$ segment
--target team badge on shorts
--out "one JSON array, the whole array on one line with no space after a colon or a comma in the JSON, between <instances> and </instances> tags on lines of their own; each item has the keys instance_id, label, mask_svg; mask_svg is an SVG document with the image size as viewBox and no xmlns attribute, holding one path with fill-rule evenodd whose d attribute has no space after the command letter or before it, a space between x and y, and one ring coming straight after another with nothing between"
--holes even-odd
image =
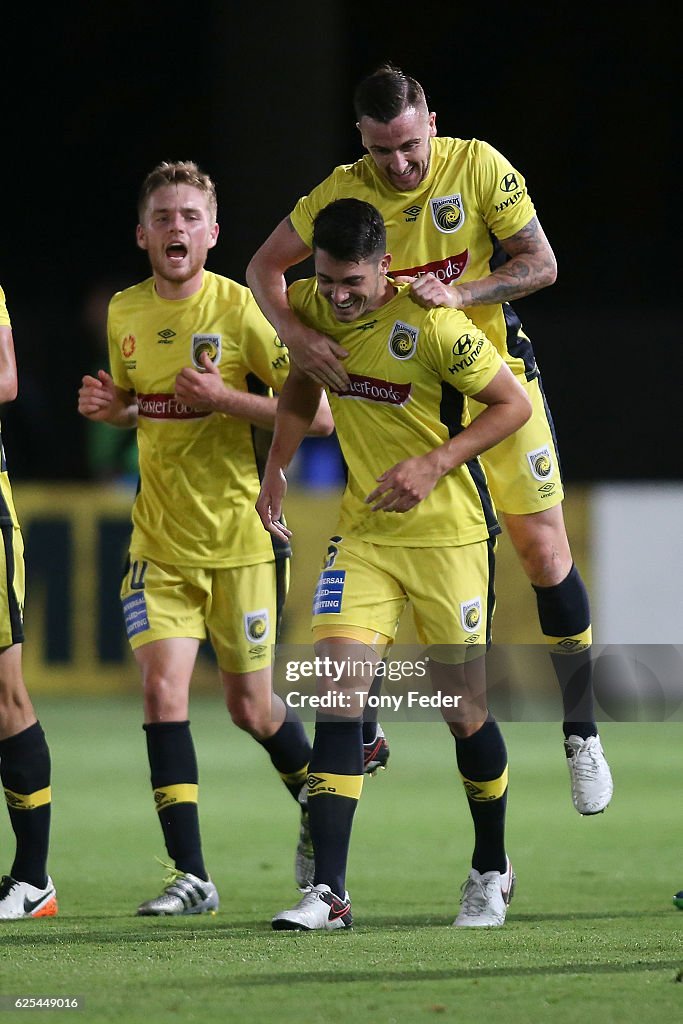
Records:
<instances>
[{"instance_id":1,"label":"team badge on shorts","mask_svg":"<svg viewBox=\"0 0 683 1024\"><path fill-rule=\"evenodd\" d=\"M525 453L532 473L535 478L540 481L544 481L553 473L553 462L552 453L547 445L543 447L527 453Z\"/></svg>"},{"instance_id":2,"label":"team badge on shorts","mask_svg":"<svg viewBox=\"0 0 683 1024\"><path fill-rule=\"evenodd\" d=\"M247 640L251 643L261 643L267 639L270 627L269 622L269 614L267 609L244 613L244 627Z\"/></svg>"},{"instance_id":3,"label":"team badge on shorts","mask_svg":"<svg viewBox=\"0 0 683 1024\"><path fill-rule=\"evenodd\" d=\"M462 628L469 633L474 633L478 631L481 625L482 613L482 604L480 596L468 601L461 602L460 607L460 616Z\"/></svg>"},{"instance_id":4,"label":"team badge on shorts","mask_svg":"<svg viewBox=\"0 0 683 1024\"><path fill-rule=\"evenodd\" d=\"M393 326L389 339L388 346L390 354L397 359L404 360L411 358L416 351L417 341L419 330L398 320Z\"/></svg>"},{"instance_id":5,"label":"team badge on shorts","mask_svg":"<svg viewBox=\"0 0 683 1024\"><path fill-rule=\"evenodd\" d=\"M430 199L430 205L433 221L438 230L443 233L454 233L462 227L465 221L465 212L461 193L449 196Z\"/></svg>"},{"instance_id":6,"label":"team badge on shorts","mask_svg":"<svg viewBox=\"0 0 683 1024\"><path fill-rule=\"evenodd\" d=\"M195 368L201 371L205 369L200 358L203 354L207 354L211 362L216 366L220 363L222 347L222 336L219 334L193 334L191 351L192 363Z\"/></svg>"}]
</instances>

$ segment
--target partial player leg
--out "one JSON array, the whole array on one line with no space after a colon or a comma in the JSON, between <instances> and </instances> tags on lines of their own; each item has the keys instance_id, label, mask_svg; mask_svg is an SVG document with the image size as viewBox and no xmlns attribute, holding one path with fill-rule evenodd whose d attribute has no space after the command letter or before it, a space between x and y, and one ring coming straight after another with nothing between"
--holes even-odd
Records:
<instances>
[{"instance_id":1,"label":"partial player leg","mask_svg":"<svg viewBox=\"0 0 683 1024\"><path fill-rule=\"evenodd\" d=\"M308 794L310 829L315 857L315 874L312 886L295 907L281 912L271 920L274 930L330 930L352 926L350 901L346 887L346 869L353 821L364 778L362 731L358 693L366 693L382 653L349 638L330 637L316 643L316 655L322 658L328 657L339 666L348 666L336 685L326 678L318 681L318 695L334 696L333 712L318 713L308 779ZM354 666L367 665L365 676L355 674Z\"/></svg>"},{"instance_id":2,"label":"partial player leg","mask_svg":"<svg viewBox=\"0 0 683 1024\"><path fill-rule=\"evenodd\" d=\"M498 725L486 706L485 658L481 657L464 665L444 665L431 660L432 685L435 691L461 696L460 707L441 711L455 740L457 762L474 827L475 841L470 873L462 887L461 908L454 922L456 927L498 927L504 924L508 905L514 892L515 878L505 847L505 827L507 803L508 768L506 745Z\"/></svg>"},{"instance_id":3,"label":"partial player leg","mask_svg":"<svg viewBox=\"0 0 683 1024\"><path fill-rule=\"evenodd\" d=\"M294 710L286 707L280 697L272 692L272 669L268 667L254 672L236 673L221 671L228 711L234 723L252 736L262 745L289 793L297 803L300 813L299 837L295 857L295 876L297 885L302 888L311 884L314 870L313 849L310 841L306 780L311 753L311 747L302 722Z\"/></svg>"},{"instance_id":4,"label":"partial player leg","mask_svg":"<svg viewBox=\"0 0 683 1024\"><path fill-rule=\"evenodd\" d=\"M550 655L562 694L563 708L563 729L574 805L579 813L588 815L602 812L610 802L613 790L611 774L603 752L594 715L591 649L591 617L587 591L572 557L566 533L561 504L542 511L525 515L505 515L505 523L512 542L535 591L541 629L550 647Z\"/></svg>"},{"instance_id":5,"label":"partial player leg","mask_svg":"<svg viewBox=\"0 0 683 1024\"><path fill-rule=\"evenodd\" d=\"M198 649L198 641L189 637L153 641L137 648L134 653L142 674L147 747L154 801L168 854L172 862L160 895L140 905L137 912L140 916L172 916L214 912L219 904L217 891L210 879L203 860L198 813L198 767L189 721L189 685Z\"/></svg>"},{"instance_id":6,"label":"partial player leg","mask_svg":"<svg viewBox=\"0 0 683 1024\"><path fill-rule=\"evenodd\" d=\"M50 753L42 727L37 720L23 680L21 665L22 646L18 643L0 652L0 774L11 824L16 840L15 856L10 871L0 882L0 920L31 917L54 916L58 909L54 884L47 873L51 810L51 766Z\"/></svg>"}]
</instances>

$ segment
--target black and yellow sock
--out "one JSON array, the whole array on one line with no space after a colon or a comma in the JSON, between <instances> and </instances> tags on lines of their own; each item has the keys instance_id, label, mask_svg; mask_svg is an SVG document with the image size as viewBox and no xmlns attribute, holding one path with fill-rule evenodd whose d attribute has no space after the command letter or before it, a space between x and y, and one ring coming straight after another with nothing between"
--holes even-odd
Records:
<instances>
[{"instance_id":1,"label":"black and yellow sock","mask_svg":"<svg viewBox=\"0 0 683 1024\"><path fill-rule=\"evenodd\" d=\"M363 713L362 736L364 744L374 743L377 733L378 707L369 707L367 702ZM383 671L377 673L372 682L368 692L368 697L380 697L384 676Z\"/></svg>"},{"instance_id":2,"label":"black and yellow sock","mask_svg":"<svg viewBox=\"0 0 683 1024\"><path fill-rule=\"evenodd\" d=\"M314 884L327 884L335 894L343 898L346 886L346 869L353 819L363 784L362 724L360 720L336 719L326 715L326 721L317 721L308 778L309 793L308 800L310 830L315 856L315 873Z\"/></svg>"},{"instance_id":3,"label":"black and yellow sock","mask_svg":"<svg viewBox=\"0 0 683 1024\"><path fill-rule=\"evenodd\" d=\"M144 724L155 804L168 853L178 871L191 873L206 881L208 877L202 854L198 813L198 768L189 721Z\"/></svg>"},{"instance_id":4,"label":"black and yellow sock","mask_svg":"<svg viewBox=\"0 0 683 1024\"><path fill-rule=\"evenodd\" d=\"M575 734L585 739L597 733L593 703L591 643L592 637L589 599L585 586L576 566L572 565L571 570L562 582L552 587L533 587L536 594L540 625L547 642L551 647L550 656L561 689L563 706L563 728L565 737Z\"/></svg>"},{"instance_id":5,"label":"black and yellow sock","mask_svg":"<svg viewBox=\"0 0 683 1024\"><path fill-rule=\"evenodd\" d=\"M269 755L272 764L279 774L291 795L296 801L306 780L312 748L301 720L294 710L288 707L285 719L277 732L267 739L259 741Z\"/></svg>"},{"instance_id":6,"label":"black and yellow sock","mask_svg":"<svg viewBox=\"0 0 683 1024\"><path fill-rule=\"evenodd\" d=\"M476 733L464 739L455 738L457 762L474 824L475 843L471 866L481 873L493 870L503 873L506 869L505 832L508 775L507 752L503 736L495 719L489 714L488 719Z\"/></svg>"},{"instance_id":7,"label":"black and yellow sock","mask_svg":"<svg viewBox=\"0 0 683 1024\"><path fill-rule=\"evenodd\" d=\"M11 824L16 840L16 854L10 873L12 877L42 889L47 885L47 861L49 845L51 808L51 762L49 750L41 724L37 722L23 731L0 742L0 777L3 786Z\"/></svg>"}]
</instances>

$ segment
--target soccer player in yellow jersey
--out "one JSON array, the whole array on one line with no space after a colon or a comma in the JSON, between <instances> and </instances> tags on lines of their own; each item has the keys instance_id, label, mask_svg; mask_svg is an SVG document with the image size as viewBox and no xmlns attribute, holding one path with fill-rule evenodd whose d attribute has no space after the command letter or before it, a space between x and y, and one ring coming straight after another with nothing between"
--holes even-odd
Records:
<instances>
[{"instance_id":1,"label":"soccer player in yellow jersey","mask_svg":"<svg viewBox=\"0 0 683 1024\"><path fill-rule=\"evenodd\" d=\"M0 546L0 775L16 844L15 857L9 873L0 879L0 920L57 915L57 902L54 884L47 873L51 809L51 758L43 729L37 718L23 678L22 663L24 589L24 552L22 536L14 505L2 442L0 437L0 522L3 542ZM0 287L0 406L17 397L18 382L12 331L4 291Z\"/></svg>"},{"instance_id":2,"label":"soccer player in yellow jersey","mask_svg":"<svg viewBox=\"0 0 683 1024\"><path fill-rule=\"evenodd\" d=\"M455 740L457 760L474 822L475 846L457 926L502 926L515 881L504 840L508 759L502 734L486 706L483 666L493 610L494 539L499 529L477 456L523 425L532 409L522 386L481 331L460 310L424 309L413 301L408 284L398 288L386 277L390 261L382 217L373 205L350 197L329 204L316 216L312 241L317 278L292 284L288 300L305 323L330 335L347 350L348 390L329 396L348 476L335 537L331 539L313 606L313 632L316 656L334 661L341 680L319 679L320 690L334 695L331 714L318 715L308 777L309 820L315 855L314 883L295 907L272 918L275 930L337 929L351 926L351 906L346 887L346 865L353 817L363 782L362 708L353 695L364 692L393 639L407 601L412 603L419 640L429 647L433 682L442 691L455 688L463 703L444 715ZM289 531L280 522L286 484L284 473L305 434L318 403L319 385L294 365L280 398L274 435L257 506L263 525L275 536L286 540ZM475 396L485 409L466 429L461 426L464 396ZM352 667L360 661L369 665L368 677L357 677Z\"/></svg>"},{"instance_id":3,"label":"soccer player in yellow jersey","mask_svg":"<svg viewBox=\"0 0 683 1024\"><path fill-rule=\"evenodd\" d=\"M413 279L412 294L421 305L461 308L490 339L527 392L534 408L532 417L523 428L482 456L494 503L535 592L541 629L548 644L562 694L564 740L574 805L581 815L603 812L612 797L612 779L595 723L591 670L591 620L588 594L571 554L562 512L563 489L555 434L531 343L510 303L555 282L556 260L537 217L522 174L486 141L437 136L436 114L429 110L421 84L392 65L385 65L359 83L354 97L358 126L367 155L354 163L338 167L296 205L254 255L247 270L247 280L261 308L287 344L295 362L319 382L336 389L348 387L346 350L298 318L287 299L285 271L311 254L313 220L320 209L337 198L354 197L376 204L384 216L395 277ZM481 404L468 398L465 421L481 413Z\"/></svg>"},{"instance_id":4,"label":"soccer player in yellow jersey","mask_svg":"<svg viewBox=\"0 0 683 1024\"><path fill-rule=\"evenodd\" d=\"M228 710L234 722L260 741L295 800L302 794L311 747L300 720L271 692L271 665L279 608L286 588L287 548L275 550L255 511L264 431L272 431L279 388L287 375L288 355L246 287L204 269L208 252L218 241L217 204L214 182L192 162L164 162L147 175L139 197L137 243L149 256L153 276L114 295L108 309L110 371L82 378L78 410L88 418L138 430L140 482L133 509L129 560L121 591L126 630L142 675L146 737L155 805L173 868L161 895L140 905L139 915L178 915L214 912L219 898L203 862L197 806L198 771L188 715L190 682L200 642L209 634L217 659ZM313 868L304 803L296 867L298 884L306 884ZM312 419L311 433L329 434L334 427L326 401Z\"/></svg>"}]
</instances>

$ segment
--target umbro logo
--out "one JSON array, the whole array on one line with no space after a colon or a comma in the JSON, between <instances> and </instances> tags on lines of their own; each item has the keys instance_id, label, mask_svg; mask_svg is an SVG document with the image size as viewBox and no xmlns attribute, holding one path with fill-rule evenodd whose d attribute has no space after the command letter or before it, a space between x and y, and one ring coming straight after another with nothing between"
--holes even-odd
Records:
<instances>
[{"instance_id":1,"label":"umbro logo","mask_svg":"<svg viewBox=\"0 0 683 1024\"><path fill-rule=\"evenodd\" d=\"M359 331L363 331L368 330L375 326L379 322L375 319L367 323L357 326L355 329Z\"/></svg>"},{"instance_id":2,"label":"umbro logo","mask_svg":"<svg viewBox=\"0 0 683 1024\"><path fill-rule=\"evenodd\" d=\"M158 339L158 344L170 344L176 336L176 332L170 329L165 329L157 333Z\"/></svg>"},{"instance_id":3,"label":"umbro logo","mask_svg":"<svg viewBox=\"0 0 683 1024\"><path fill-rule=\"evenodd\" d=\"M422 208L418 205L413 205L408 208L402 211L406 214L406 219L408 222L415 221L421 212Z\"/></svg>"}]
</instances>

